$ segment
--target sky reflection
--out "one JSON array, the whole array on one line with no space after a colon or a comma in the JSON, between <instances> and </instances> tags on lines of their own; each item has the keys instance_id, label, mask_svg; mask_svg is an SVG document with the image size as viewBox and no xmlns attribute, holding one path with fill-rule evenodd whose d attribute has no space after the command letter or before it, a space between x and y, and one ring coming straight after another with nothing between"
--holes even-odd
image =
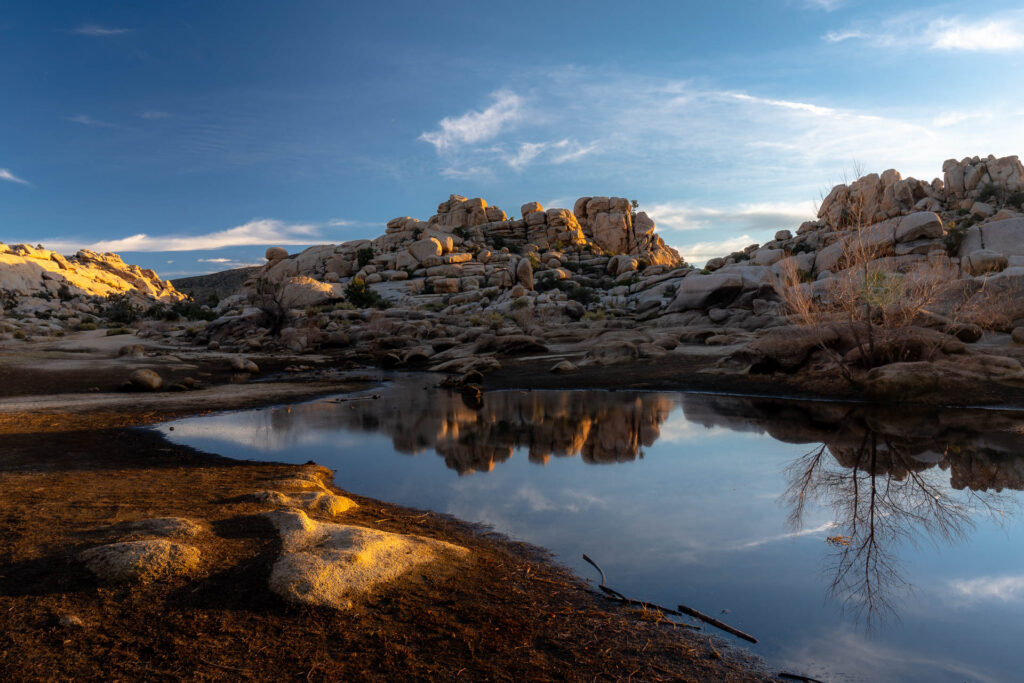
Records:
<instances>
[{"instance_id":1,"label":"sky reflection","mask_svg":"<svg viewBox=\"0 0 1024 683\"><path fill-rule=\"evenodd\" d=\"M233 457L303 462L311 459L337 470L337 485L357 493L484 522L509 535L549 548L584 577L594 573L579 557L585 552L600 563L613 587L627 594L665 604L684 603L713 614L729 609L728 621L763 640L756 650L778 663L826 680L1004 680L1016 677L1017 643L1024 632L1024 534L1017 518L1024 478L1018 415L993 411L940 411L922 415L856 406L663 393L506 391L486 393L481 409L467 407L458 394L434 388L430 377L410 377L352 400L323 400L301 405L181 420L166 434L175 441Z\"/></svg>"}]
</instances>

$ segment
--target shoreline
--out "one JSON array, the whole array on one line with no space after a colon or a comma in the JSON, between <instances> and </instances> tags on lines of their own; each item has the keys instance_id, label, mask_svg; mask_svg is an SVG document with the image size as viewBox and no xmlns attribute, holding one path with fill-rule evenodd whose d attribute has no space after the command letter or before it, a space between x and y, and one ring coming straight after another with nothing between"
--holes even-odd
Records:
<instances>
[{"instance_id":1,"label":"shoreline","mask_svg":"<svg viewBox=\"0 0 1024 683\"><path fill-rule=\"evenodd\" d=\"M767 669L749 652L703 632L690 632L646 611L619 606L595 596L584 580L550 559L545 550L510 540L471 523L353 495L328 484L329 490L355 499L361 507L343 519L383 530L437 538L469 548L475 560L457 580L418 584L408 593L400 582L375 592L352 610L339 611L291 606L266 589L265 576L278 544L253 503L223 505L223 500L260 486L260 482L317 468L231 459L175 445L146 425L173 418L308 399L353 388L327 382L232 385L269 388L240 402L236 391L219 391L216 398L191 407L147 399L128 412L123 398L97 412L104 395L89 394L92 403L63 402L64 411L19 413L8 398L0 406L0 484L6 492L0 511L8 520L0 577L0 670L27 680L45 680L67 672L174 677L186 666L197 680L277 676L302 667L313 678L413 675L449 677L469 672L478 677L509 675L576 678L642 676L650 680L770 680ZM105 537L107 528L133 519L171 515L207 519L215 534L196 544L211 558L198 579L134 586L107 585L90 576L73 558L78 550ZM273 634L296 629L320 634L315 640L334 638L382 650L373 664L348 662L340 651L314 653L311 644ZM418 609L441 623L413 625ZM110 638L125 643L116 654L103 649ZM501 623L507 632L484 635L489 623ZM410 644L395 658L391 650L400 639ZM233 634L232 643L210 646L225 633ZM261 644L262 654L252 659L252 639ZM85 626L61 625L70 614ZM39 490L55 505L39 505ZM455 635L467 643L453 653ZM388 645L371 642L383 631Z\"/></svg>"}]
</instances>

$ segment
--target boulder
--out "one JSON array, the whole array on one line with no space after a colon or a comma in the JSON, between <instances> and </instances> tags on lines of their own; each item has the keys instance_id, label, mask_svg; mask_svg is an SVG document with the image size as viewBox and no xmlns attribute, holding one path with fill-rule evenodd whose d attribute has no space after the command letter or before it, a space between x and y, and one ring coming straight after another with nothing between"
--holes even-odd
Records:
<instances>
[{"instance_id":1,"label":"boulder","mask_svg":"<svg viewBox=\"0 0 1024 683\"><path fill-rule=\"evenodd\" d=\"M272 567L269 582L269 588L287 601L303 605L343 609L351 608L355 601L380 586L409 578L414 569L417 576L440 578L457 571L459 566L471 558L466 548L430 538L386 532L359 526L320 522L311 519L299 510L276 510L265 515L275 527L282 540L282 554Z\"/></svg>"},{"instance_id":2,"label":"boulder","mask_svg":"<svg viewBox=\"0 0 1024 683\"><path fill-rule=\"evenodd\" d=\"M288 251L282 247L269 247L265 253L265 258L269 261L274 261L284 259L288 257Z\"/></svg>"},{"instance_id":3,"label":"boulder","mask_svg":"<svg viewBox=\"0 0 1024 683\"><path fill-rule=\"evenodd\" d=\"M943 225L939 216L933 212L916 212L908 215L899 220L896 226L895 237L896 242L902 243L925 238L932 239L941 237L943 233Z\"/></svg>"},{"instance_id":4,"label":"boulder","mask_svg":"<svg viewBox=\"0 0 1024 683\"><path fill-rule=\"evenodd\" d=\"M93 574L106 581L117 582L149 582L155 580L164 580L192 574L200 566L200 552L191 546L162 539L120 542L88 549L77 556Z\"/></svg>"},{"instance_id":5,"label":"boulder","mask_svg":"<svg viewBox=\"0 0 1024 683\"><path fill-rule=\"evenodd\" d=\"M349 498L324 491L311 491L287 494L277 491L261 491L249 495L248 499L258 503L270 505L280 508L289 508L330 516L335 516L359 506Z\"/></svg>"},{"instance_id":6,"label":"boulder","mask_svg":"<svg viewBox=\"0 0 1024 683\"><path fill-rule=\"evenodd\" d=\"M255 374L259 372L259 366L253 361L240 356L231 357L230 366L234 371Z\"/></svg>"},{"instance_id":7,"label":"boulder","mask_svg":"<svg viewBox=\"0 0 1024 683\"><path fill-rule=\"evenodd\" d=\"M528 290L533 290L534 286L534 281L533 268L529 259L524 258L519 260L516 266L516 278L519 284Z\"/></svg>"},{"instance_id":8,"label":"boulder","mask_svg":"<svg viewBox=\"0 0 1024 683\"><path fill-rule=\"evenodd\" d=\"M715 272L707 275L691 274L681 280L674 298L666 309L666 313L670 313L696 309L705 309L717 306L727 305L733 301L744 288L743 276L736 272Z\"/></svg>"},{"instance_id":9,"label":"boulder","mask_svg":"<svg viewBox=\"0 0 1024 683\"><path fill-rule=\"evenodd\" d=\"M420 263L431 256L438 257L442 255L443 251L442 245L440 241L432 236L415 242L408 247L408 253Z\"/></svg>"},{"instance_id":10,"label":"boulder","mask_svg":"<svg viewBox=\"0 0 1024 683\"><path fill-rule=\"evenodd\" d=\"M133 371L128 379L131 388L143 391L155 391L160 389L163 385L163 381L160 375L152 370L143 368Z\"/></svg>"},{"instance_id":11,"label":"boulder","mask_svg":"<svg viewBox=\"0 0 1024 683\"><path fill-rule=\"evenodd\" d=\"M965 269L972 275L979 275L1003 271L1008 267L1008 259L1004 254L988 249L978 249L967 254L962 263Z\"/></svg>"},{"instance_id":12,"label":"boulder","mask_svg":"<svg viewBox=\"0 0 1024 683\"><path fill-rule=\"evenodd\" d=\"M572 373L578 371L578 368L575 364L568 360L562 360L551 368L551 372L557 374L563 374Z\"/></svg>"}]
</instances>

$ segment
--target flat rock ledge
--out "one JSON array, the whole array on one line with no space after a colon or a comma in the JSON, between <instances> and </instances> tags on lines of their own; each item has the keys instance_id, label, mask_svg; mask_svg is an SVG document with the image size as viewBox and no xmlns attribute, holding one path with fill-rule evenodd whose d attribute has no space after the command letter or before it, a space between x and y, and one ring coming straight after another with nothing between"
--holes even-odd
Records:
<instances>
[{"instance_id":1,"label":"flat rock ledge","mask_svg":"<svg viewBox=\"0 0 1024 683\"><path fill-rule=\"evenodd\" d=\"M278 510L264 514L281 535L282 554L273 567L269 581L269 588L287 601L305 605L345 609L352 607L353 600L384 584L402 578L439 578L451 572L455 566L469 558L469 551L463 547L429 538L386 532L359 526L322 522L310 519L304 512L297 510Z\"/></svg>"},{"instance_id":2,"label":"flat rock ledge","mask_svg":"<svg viewBox=\"0 0 1024 683\"><path fill-rule=\"evenodd\" d=\"M162 539L120 542L91 548L80 553L78 557L90 571L102 580L118 583L130 582L147 583L154 580L167 579L189 575L200 566L200 551L191 546Z\"/></svg>"}]
</instances>

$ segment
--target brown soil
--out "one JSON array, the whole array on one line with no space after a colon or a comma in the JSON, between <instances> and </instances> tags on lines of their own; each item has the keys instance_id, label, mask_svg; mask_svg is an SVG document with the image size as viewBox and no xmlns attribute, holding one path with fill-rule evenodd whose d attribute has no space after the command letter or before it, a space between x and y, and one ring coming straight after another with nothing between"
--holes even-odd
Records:
<instances>
[{"instance_id":1,"label":"brown soil","mask_svg":"<svg viewBox=\"0 0 1024 683\"><path fill-rule=\"evenodd\" d=\"M264 481L296 473L296 466L235 461L170 444L152 429L119 427L156 418L159 413L7 414L0 428L0 680L112 679L117 680L457 680L620 680L768 680L739 650L641 611L620 607L595 596L570 572L541 558L536 550L451 518L407 509L352 495L361 507L344 515L343 520L386 530L435 537L471 548L475 560L455 578L383 589L344 612L288 606L267 589L267 576L280 546L259 505L237 499L261 487ZM210 521L213 532L194 540L205 560L200 574L188 579L129 586L105 585L91 576L74 557L83 548L124 537L117 524L159 516L181 516ZM82 626L61 625L68 615L80 618Z\"/></svg>"}]
</instances>

